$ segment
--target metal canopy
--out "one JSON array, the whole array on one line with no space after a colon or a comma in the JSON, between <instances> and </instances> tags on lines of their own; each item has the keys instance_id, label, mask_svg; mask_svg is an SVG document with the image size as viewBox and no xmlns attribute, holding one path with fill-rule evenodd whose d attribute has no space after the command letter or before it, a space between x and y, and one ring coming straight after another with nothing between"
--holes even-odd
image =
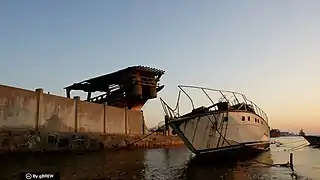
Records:
<instances>
[{"instance_id":1,"label":"metal canopy","mask_svg":"<svg viewBox=\"0 0 320 180\"><path fill-rule=\"evenodd\" d=\"M110 87L108 86L113 85L118 85L124 83L123 80L124 80L124 76L127 76L130 72L137 71L144 73L147 73L156 76L160 76L158 77L159 79L161 75L163 75L165 71L158 69L139 65L141 66L133 66L111 73L88 79L78 83L75 83L71 85L64 88L65 89L69 91L74 90L82 90L86 92L93 92L97 91L106 92L108 91Z\"/></svg>"},{"instance_id":2,"label":"metal canopy","mask_svg":"<svg viewBox=\"0 0 320 180\"><path fill-rule=\"evenodd\" d=\"M160 86L158 83L161 77L165 71L159 69L143 66L132 66L112 73L107 74L89 79L83 81L78 83L75 83L69 86L65 87L67 97L70 98L72 90L79 90L87 92L87 99L86 101L100 104L104 103L108 103L108 105L120 107L126 107L131 108L135 106L138 107L145 104L148 99L156 98L156 93L163 89L164 85ZM101 92L104 93L95 97L91 97L93 92Z\"/></svg>"}]
</instances>

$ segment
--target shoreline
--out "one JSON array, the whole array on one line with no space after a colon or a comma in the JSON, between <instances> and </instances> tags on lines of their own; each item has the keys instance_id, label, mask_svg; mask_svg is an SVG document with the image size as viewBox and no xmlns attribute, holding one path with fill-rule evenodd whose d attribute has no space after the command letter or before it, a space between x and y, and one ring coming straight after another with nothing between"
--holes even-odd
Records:
<instances>
[{"instance_id":1,"label":"shoreline","mask_svg":"<svg viewBox=\"0 0 320 180\"><path fill-rule=\"evenodd\" d=\"M142 148L146 149L161 148L184 145L183 141L177 136L152 135L143 139L144 136L138 135L106 134L78 133L63 133L63 132L52 134L53 133L38 132L34 131L30 133L30 131L26 132L5 132L1 131L0 134L0 154L23 153L30 153L35 152L39 153L56 152L63 152L76 151L80 152L85 151L97 151L103 149L133 149Z\"/></svg>"}]
</instances>

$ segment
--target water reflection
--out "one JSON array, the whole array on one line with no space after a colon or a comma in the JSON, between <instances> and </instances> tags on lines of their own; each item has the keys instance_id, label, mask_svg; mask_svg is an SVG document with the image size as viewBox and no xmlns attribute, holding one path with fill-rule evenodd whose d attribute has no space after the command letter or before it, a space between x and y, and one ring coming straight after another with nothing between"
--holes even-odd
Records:
<instances>
[{"instance_id":1,"label":"water reflection","mask_svg":"<svg viewBox=\"0 0 320 180\"><path fill-rule=\"evenodd\" d=\"M189 159L191 154L185 147L181 147L183 148L167 149L155 149L147 151L145 157L145 168L146 168L143 174L143 178L146 179L175 179L179 178L182 171L184 170Z\"/></svg>"},{"instance_id":2,"label":"water reflection","mask_svg":"<svg viewBox=\"0 0 320 180\"><path fill-rule=\"evenodd\" d=\"M106 179L133 179L160 180L165 179L169 180L184 179L199 180L212 179L239 180L248 179L264 179L269 180L273 179L290 180L295 179L292 175L291 169L286 168L270 167L251 161L243 162L239 162L217 166L200 166L189 161L191 157L191 153L184 147L179 148L165 149L153 149L147 150L139 149L133 150L107 151L84 153L55 154L2 156L1 159L6 164L0 170L0 179L18 179L16 175L22 171L60 171L62 180ZM308 176L314 179L319 179L320 169L320 159L314 157L319 157L320 153L320 149L308 148L295 152L294 161L295 168L298 173L298 179L307 179ZM289 152L284 151L285 147L280 148L272 147L272 150L261 154L254 159L257 161L267 163L283 163L288 161L289 157Z\"/></svg>"},{"instance_id":3,"label":"water reflection","mask_svg":"<svg viewBox=\"0 0 320 180\"><path fill-rule=\"evenodd\" d=\"M255 171L253 174L248 173L248 169L252 168L256 165L262 165L257 163L249 162L230 162L218 165L210 166L204 166L191 162L188 165L184 175L183 174L183 179L202 180L206 177L214 177L218 179L233 180L247 179L251 179L251 178L255 179L259 178L259 171ZM266 152L255 158L255 159L260 162L269 163L273 161L270 159L270 152Z\"/></svg>"},{"instance_id":4,"label":"water reflection","mask_svg":"<svg viewBox=\"0 0 320 180\"><path fill-rule=\"evenodd\" d=\"M106 178L109 179L140 179L140 175L144 168L144 150L138 151L109 151L85 153L73 153L65 154L59 153L42 155L12 156L2 157L2 160L5 160L7 166L0 170L1 176L6 179L17 179L16 175L23 171L59 171L61 174L61 180L66 179L73 180Z\"/></svg>"}]
</instances>

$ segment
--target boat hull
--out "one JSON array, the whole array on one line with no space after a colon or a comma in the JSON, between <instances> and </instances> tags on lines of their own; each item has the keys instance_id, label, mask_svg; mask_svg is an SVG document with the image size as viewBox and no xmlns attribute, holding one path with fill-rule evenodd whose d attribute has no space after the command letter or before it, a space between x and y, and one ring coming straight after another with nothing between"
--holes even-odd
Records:
<instances>
[{"instance_id":1,"label":"boat hull","mask_svg":"<svg viewBox=\"0 0 320 180\"><path fill-rule=\"evenodd\" d=\"M194 153L199 156L203 156L205 154L217 154L229 152L236 156L238 155L243 156L243 154L239 154L236 152L245 152L248 150L253 150L258 152L268 150L270 145L270 130L268 124L259 116L253 113L238 111L228 111L224 112L214 112L200 116L181 118L170 122L170 125L173 129L184 142L187 147Z\"/></svg>"},{"instance_id":2,"label":"boat hull","mask_svg":"<svg viewBox=\"0 0 320 180\"><path fill-rule=\"evenodd\" d=\"M320 136L313 136L309 135L307 136L303 136L310 144L312 146L316 146L320 147Z\"/></svg>"},{"instance_id":3,"label":"boat hull","mask_svg":"<svg viewBox=\"0 0 320 180\"><path fill-rule=\"evenodd\" d=\"M244 161L254 157L265 151L269 150L269 144L265 143L263 148L258 148L254 146L242 146L232 147L224 149L217 149L213 151L209 150L205 153L202 153L195 156L192 160L193 163L202 164L200 165L207 164L218 164L220 165L224 163L228 164L234 162L240 161Z\"/></svg>"}]
</instances>

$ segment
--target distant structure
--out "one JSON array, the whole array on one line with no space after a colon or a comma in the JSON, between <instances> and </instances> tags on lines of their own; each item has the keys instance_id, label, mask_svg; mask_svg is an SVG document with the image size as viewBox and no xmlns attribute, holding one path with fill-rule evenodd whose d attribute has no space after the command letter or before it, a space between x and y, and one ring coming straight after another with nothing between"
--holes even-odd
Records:
<instances>
[{"instance_id":1,"label":"distant structure","mask_svg":"<svg viewBox=\"0 0 320 180\"><path fill-rule=\"evenodd\" d=\"M299 136L305 136L305 133L302 128L299 133Z\"/></svg>"},{"instance_id":2,"label":"distant structure","mask_svg":"<svg viewBox=\"0 0 320 180\"><path fill-rule=\"evenodd\" d=\"M112 73L93 78L65 87L67 97L70 98L71 90L80 90L87 93L87 97L86 101L94 103L102 104L106 103L111 106L114 106L122 108L126 107L130 109L141 110L144 104L149 100L157 97L157 93L163 89L165 85L159 85L160 77L166 72L162 70L144 66L133 66ZM103 94L95 97L91 97L93 92L102 92Z\"/></svg>"},{"instance_id":3,"label":"distant structure","mask_svg":"<svg viewBox=\"0 0 320 180\"><path fill-rule=\"evenodd\" d=\"M271 129L270 133L270 137L274 137L289 136L296 136L299 135L291 132L285 132L281 131L278 129Z\"/></svg>"},{"instance_id":4,"label":"distant structure","mask_svg":"<svg viewBox=\"0 0 320 180\"><path fill-rule=\"evenodd\" d=\"M280 132L280 136L297 136L297 134L290 132Z\"/></svg>"},{"instance_id":5,"label":"distant structure","mask_svg":"<svg viewBox=\"0 0 320 180\"><path fill-rule=\"evenodd\" d=\"M270 137L280 137L280 133L281 133L279 129L272 129L270 132Z\"/></svg>"}]
</instances>

